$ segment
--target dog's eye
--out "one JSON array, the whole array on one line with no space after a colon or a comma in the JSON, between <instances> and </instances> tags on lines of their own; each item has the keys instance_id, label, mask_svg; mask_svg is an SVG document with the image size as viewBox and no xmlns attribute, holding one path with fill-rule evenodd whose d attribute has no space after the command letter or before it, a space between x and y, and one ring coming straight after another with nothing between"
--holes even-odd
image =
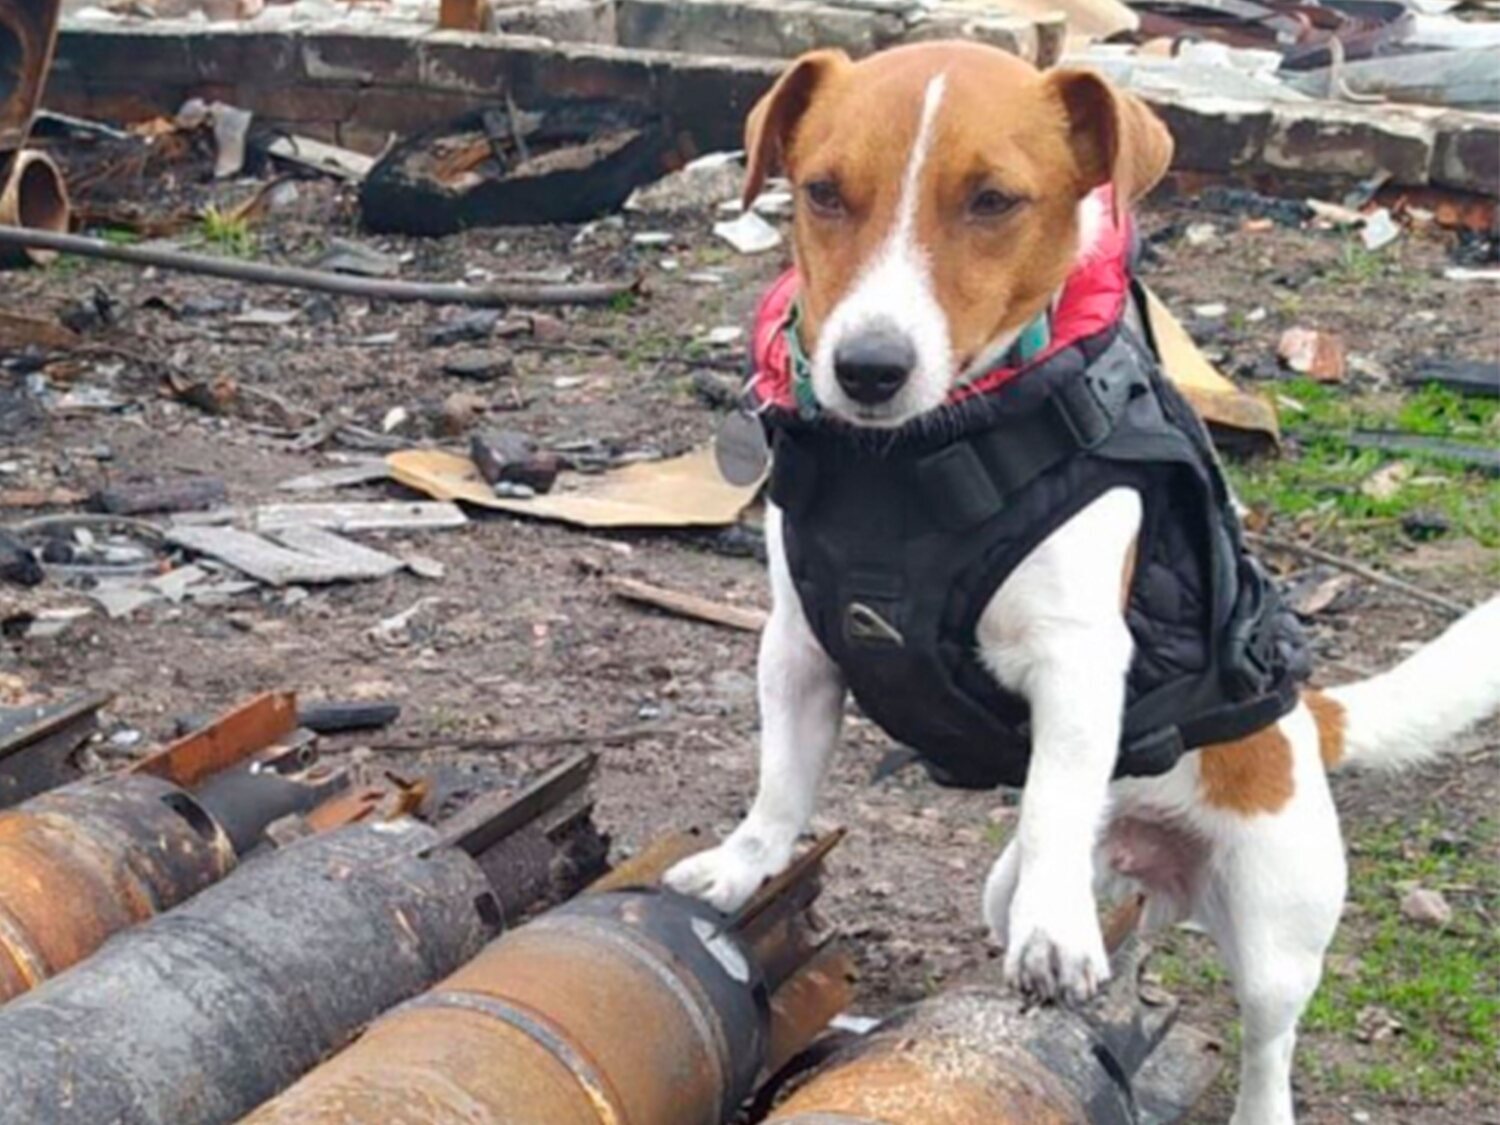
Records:
<instances>
[{"instance_id":1,"label":"dog's eye","mask_svg":"<svg viewBox=\"0 0 1500 1125\"><path fill-rule=\"evenodd\" d=\"M843 215L846 211L846 207L836 183L831 180L818 180L808 183L804 188L804 193L812 209L818 214L831 217Z\"/></svg>"},{"instance_id":2,"label":"dog's eye","mask_svg":"<svg viewBox=\"0 0 1500 1125\"><path fill-rule=\"evenodd\" d=\"M993 188L984 188L975 193L970 202L969 209L971 215L977 218L990 219L997 218L1009 212L1019 203L1018 199Z\"/></svg>"}]
</instances>

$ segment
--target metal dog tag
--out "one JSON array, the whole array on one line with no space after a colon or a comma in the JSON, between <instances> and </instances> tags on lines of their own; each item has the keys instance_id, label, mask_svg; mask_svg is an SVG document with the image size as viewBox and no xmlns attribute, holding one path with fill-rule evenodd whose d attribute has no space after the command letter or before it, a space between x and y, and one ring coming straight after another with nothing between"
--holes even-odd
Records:
<instances>
[{"instance_id":1,"label":"metal dog tag","mask_svg":"<svg viewBox=\"0 0 1500 1125\"><path fill-rule=\"evenodd\" d=\"M747 487L758 483L763 479L770 461L770 448L761 422L751 414L738 410L727 415L716 433L714 447L717 466L722 477L729 483L738 487Z\"/></svg>"}]
</instances>

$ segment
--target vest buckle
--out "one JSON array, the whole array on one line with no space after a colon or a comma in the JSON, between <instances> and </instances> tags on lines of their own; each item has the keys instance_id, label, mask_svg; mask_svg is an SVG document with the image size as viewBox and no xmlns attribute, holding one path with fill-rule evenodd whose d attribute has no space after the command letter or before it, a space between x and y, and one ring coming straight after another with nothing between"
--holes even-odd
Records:
<instances>
[{"instance_id":1,"label":"vest buckle","mask_svg":"<svg viewBox=\"0 0 1500 1125\"><path fill-rule=\"evenodd\" d=\"M1113 430L1115 419L1091 378L1084 375L1063 381L1050 398L1049 402L1078 447L1085 450L1092 449L1104 441Z\"/></svg>"}]
</instances>

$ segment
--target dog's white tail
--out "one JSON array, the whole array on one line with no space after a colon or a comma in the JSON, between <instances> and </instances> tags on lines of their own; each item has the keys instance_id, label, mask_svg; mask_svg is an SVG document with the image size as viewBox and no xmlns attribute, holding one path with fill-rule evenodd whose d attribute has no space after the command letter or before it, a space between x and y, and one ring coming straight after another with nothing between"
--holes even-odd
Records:
<instances>
[{"instance_id":1,"label":"dog's white tail","mask_svg":"<svg viewBox=\"0 0 1500 1125\"><path fill-rule=\"evenodd\" d=\"M1437 756L1463 730L1500 710L1500 599L1499 595L1467 614L1439 637L1398 666L1367 680L1331 689L1324 694L1344 712L1321 724L1325 760L1386 768L1413 765ZM1325 745L1342 734L1343 747Z\"/></svg>"}]
</instances>

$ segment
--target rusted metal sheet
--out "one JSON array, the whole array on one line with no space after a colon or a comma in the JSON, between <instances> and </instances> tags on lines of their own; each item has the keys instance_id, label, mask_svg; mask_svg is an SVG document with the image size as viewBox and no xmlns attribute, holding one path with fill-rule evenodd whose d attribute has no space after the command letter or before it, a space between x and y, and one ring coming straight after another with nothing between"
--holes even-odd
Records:
<instances>
[{"instance_id":1,"label":"rusted metal sheet","mask_svg":"<svg viewBox=\"0 0 1500 1125\"><path fill-rule=\"evenodd\" d=\"M33 115L40 101L55 46L62 0L0 0L0 157L22 148L29 134Z\"/></svg>"},{"instance_id":2,"label":"rusted metal sheet","mask_svg":"<svg viewBox=\"0 0 1500 1125\"><path fill-rule=\"evenodd\" d=\"M163 778L183 787L192 787L290 735L296 726L296 696L291 693L263 693L236 707L208 726L185 736L134 764L132 771Z\"/></svg>"},{"instance_id":3,"label":"rusted metal sheet","mask_svg":"<svg viewBox=\"0 0 1500 1125\"><path fill-rule=\"evenodd\" d=\"M774 1041L772 994L785 999L780 1052L799 1050L822 1026L813 1015L839 1007L847 998L847 975L832 954L820 957L804 899L818 875L819 852L743 915L761 922L756 938L698 901L651 889L621 889L585 894L501 938L438 987L378 1020L357 1043L245 1120L244 1125L329 1125L348 1122L380 1122L386 1125L449 1125L482 1121L490 1125L717 1125L731 1118L763 1072ZM785 978L766 972L770 962L789 966ZM806 949L803 961L791 966L787 949ZM679 844L646 851L655 860ZM814 998L821 981L829 996Z\"/></svg>"},{"instance_id":4,"label":"rusted metal sheet","mask_svg":"<svg viewBox=\"0 0 1500 1125\"><path fill-rule=\"evenodd\" d=\"M229 840L199 804L176 786L151 776L122 776L99 782L81 782L34 798L19 808L0 814L0 1002L14 997L88 956L114 933L179 903L228 873L236 859Z\"/></svg>"},{"instance_id":5,"label":"rusted metal sheet","mask_svg":"<svg viewBox=\"0 0 1500 1125\"><path fill-rule=\"evenodd\" d=\"M109 694L92 694L77 697L60 704L11 709L0 713L0 808L8 807L37 794L80 777L81 773L72 756L83 742L98 729L97 712L112 700Z\"/></svg>"}]
</instances>

